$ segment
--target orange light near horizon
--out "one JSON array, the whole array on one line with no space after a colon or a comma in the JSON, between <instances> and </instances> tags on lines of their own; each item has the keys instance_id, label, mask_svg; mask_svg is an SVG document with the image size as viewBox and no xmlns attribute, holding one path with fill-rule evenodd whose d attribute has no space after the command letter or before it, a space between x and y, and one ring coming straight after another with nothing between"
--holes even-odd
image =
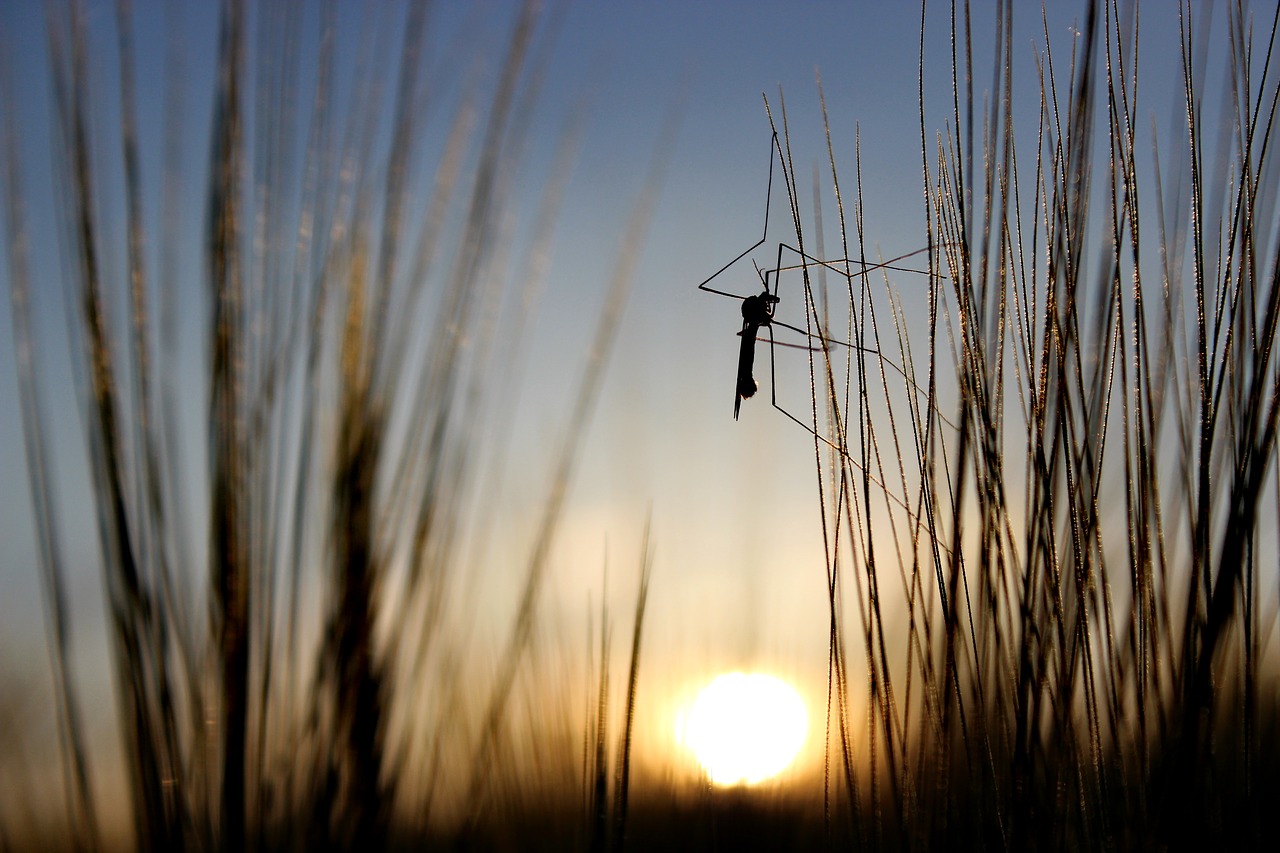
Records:
<instances>
[{"instance_id":1,"label":"orange light near horizon","mask_svg":"<svg viewBox=\"0 0 1280 853\"><path fill-rule=\"evenodd\" d=\"M788 767L798 755L807 735L808 715L804 701L792 686L774 676L733 672L718 676L699 692L693 702L677 715L676 728L678 741L693 753L713 784L720 786L754 785L773 777Z\"/></svg>"}]
</instances>

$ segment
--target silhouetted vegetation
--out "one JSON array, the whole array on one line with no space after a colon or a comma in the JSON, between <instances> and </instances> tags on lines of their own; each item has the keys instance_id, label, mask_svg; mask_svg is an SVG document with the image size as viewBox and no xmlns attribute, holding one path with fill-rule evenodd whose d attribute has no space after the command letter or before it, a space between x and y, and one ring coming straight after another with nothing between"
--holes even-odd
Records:
<instances>
[{"instance_id":1,"label":"silhouetted vegetation","mask_svg":"<svg viewBox=\"0 0 1280 853\"><path fill-rule=\"evenodd\" d=\"M831 155L845 261L809 260L784 115L781 127L810 331L856 345L827 347L811 358L815 460L823 495L831 612L832 785L856 805L846 812L857 838L878 845L1080 849L1182 846L1210 842L1260 847L1280 781L1274 712L1276 704L1276 429L1280 408L1274 347L1280 300L1275 203L1280 190L1272 149L1278 89L1275 8L1257 19L1241 4L1231 4L1211 36L1198 6L1178 10L1185 134L1170 150L1158 150L1139 96L1137 3L1088 3L1065 57L1046 27L1037 73L1041 109L1035 128L1015 127L1015 77L1011 2L979 15L966 4L951 7L953 104L944 130L927 131L923 81L933 57L921 57L921 144L927 216L927 319L903 310L900 290L884 271L868 275L859 162L847 211ZM819 305L811 275L819 271L847 282L848 317ZM970 35L975 26L995 29L995 56L973 55ZM1204 91L1208 62L1219 62L1223 91ZM980 96L973 90L984 64L993 88Z\"/></svg>"},{"instance_id":2,"label":"silhouetted vegetation","mask_svg":"<svg viewBox=\"0 0 1280 853\"><path fill-rule=\"evenodd\" d=\"M31 193L53 192L74 360L93 476L86 504L96 512L129 797L135 843L154 849L276 847L375 849L439 826L432 809L482 822L495 811L492 768L509 749L511 694L534 636L531 623L548 556L626 296L653 194L639 199L578 385L526 571L520 608L484 709L463 693L450 609L474 538L496 522L483 509L510 423L502 406L515 384L577 133L566 131L522 257L510 257L513 188L526 158L530 124L555 26L528 4L517 14L492 84L431 77L453 57L433 56L425 3L358 17L362 32L343 29L337 4L247 4L233 0L221 6L214 88L202 94L199 75L183 76L179 21L173 23L164 151L143 150L139 134L133 9L121 1L114 21L89 28L82 2L48 4L47 44L53 96L54 187L36 189L24 177L17 122L5 121L6 241L31 483L49 611L68 802L65 844L93 849L102 844L87 766L100 751L88 745L68 653L62 532L45 443L40 335L27 304L36 281L26 263ZM184 136L202 102L212 107L207 153L184 148ZM183 224L200 231L199 266L179 266ZM105 55L113 57L118 79L91 73ZM5 114L11 116L13 69L4 69ZM97 107L118 98L114 126Z\"/></svg>"}]
</instances>

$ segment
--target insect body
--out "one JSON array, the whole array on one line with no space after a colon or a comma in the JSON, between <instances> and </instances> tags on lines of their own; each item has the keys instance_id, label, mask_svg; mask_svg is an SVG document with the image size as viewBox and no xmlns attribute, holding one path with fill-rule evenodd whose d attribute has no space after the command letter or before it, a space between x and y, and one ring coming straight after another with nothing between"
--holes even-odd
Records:
<instances>
[{"instance_id":1,"label":"insect body","mask_svg":"<svg viewBox=\"0 0 1280 853\"><path fill-rule=\"evenodd\" d=\"M755 345L759 329L771 325L774 307L780 299L766 288L759 294L747 297L743 300L742 309L743 326L740 334L741 338L734 409L735 421L738 417L742 400L753 396L758 389L753 373Z\"/></svg>"},{"instance_id":2,"label":"insect body","mask_svg":"<svg viewBox=\"0 0 1280 853\"><path fill-rule=\"evenodd\" d=\"M761 293L744 297L731 292L710 287L710 283L746 257L764 243L768 234L769 206L771 195L775 155L780 161L782 153L775 132L770 139L770 156L763 231L759 240L736 256L699 284L698 289L721 296L743 300L742 309L743 325L740 334L741 338L737 380L735 392L734 417L738 418L742 400L753 396L758 389L753 373L755 345L760 328L772 326L774 309L779 300L777 294L770 291L768 284L768 274L756 269L763 288Z\"/></svg>"},{"instance_id":3,"label":"insect body","mask_svg":"<svg viewBox=\"0 0 1280 853\"><path fill-rule=\"evenodd\" d=\"M927 275L928 271L900 265L908 259L929 250L922 249L870 264L864 259L822 259L804 252L796 227L795 245L779 241L774 266L763 269L753 261L756 279L763 289L746 297L711 285L767 242L769 235L769 219L775 161L784 165L786 161L776 132L771 135L768 180L766 185L764 225L760 238L726 263L699 284L697 289L719 296L741 300L742 325L735 393L734 418L738 420L743 400L754 396L759 388L753 374L756 345L761 330L768 329L770 392L772 406L821 440L831 443L829 439L815 431L816 427L800 419L778 401L774 359L775 348L782 347L814 353L829 353L833 346L868 354L901 376L917 394L924 393L896 363L882 357L877 349L860 345L859 340L844 341L828 336L824 323L820 321L810 287L809 270L817 270L844 278L852 295L854 279L878 270ZM804 326L792 324L776 316L783 275L798 272L800 280ZM783 173L792 210L796 210L793 179L783 167ZM776 331L791 340L775 340Z\"/></svg>"}]
</instances>

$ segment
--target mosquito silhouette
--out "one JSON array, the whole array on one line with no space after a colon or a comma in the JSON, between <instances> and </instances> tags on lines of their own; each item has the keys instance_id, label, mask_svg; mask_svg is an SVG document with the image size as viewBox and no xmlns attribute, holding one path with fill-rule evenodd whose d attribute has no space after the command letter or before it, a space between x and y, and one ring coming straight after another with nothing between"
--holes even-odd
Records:
<instances>
[{"instance_id":1,"label":"mosquito silhouette","mask_svg":"<svg viewBox=\"0 0 1280 853\"><path fill-rule=\"evenodd\" d=\"M768 237L768 225L775 156L782 157L776 132L771 135L764 227L760 239L729 261L697 286L700 290L726 297L741 299L742 327L734 405L734 418L738 420L742 401L753 396L759 388L753 374L756 341L761 329L772 329L774 310L780 299L776 292L776 275L774 292L769 289L769 275L756 267L756 274L762 286L761 293L745 296L707 286L714 280L763 244Z\"/></svg>"},{"instance_id":2,"label":"mosquito silhouette","mask_svg":"<svg viewBox=\"0 0 1280 853\"><path fill-rule=\"evenodd\" d=\"M862 472L882 490L886 499L902 508L913 521L916 513L908 496L895 493L866 466L863 458L852 452L841 423L848 423L848 398L843 413L834 393L826 401L836 410L832 430L824 434L818 423L818 387L814 382L814 353L823 353L827 382L832 382L833 348L844 348L846 377L854 367L852 356L865 357L900 376L906 388L924 401L930 416L954 431L958 427L936 408L932 383L928 391L915 383L914 372L883 356L877 348L859 345L865 328L857 328L851 314L849 341L829 337L824 308L817 308L809 275L814 271L836 275L847 283L851 300L855 279L863 279L877 271L929 276L935 283L946 279L933 265L921 270L903 262L912 257L948 247L938 243L875 263L845 258L823 260L785 242L778 242L776 262L764 270L753 260L759 291L745 295L711 287L712 283L765 243L769 235L769 215L775 159L786 164L776 131L770 139L770 157L763 233L759 239L699 284L699 290L741 301L742 318L734 404L734 419L739 417L743 400L753 397L760 390L754 376L756 341L768 342L770 398L772 407ZM779 347L808 351L810 362L810 392L814 415L809 424L779 403L775 349ZM804 328L779 320L780 290L784 274L793 285L799 280ZM795 216L794 179L784 167L782 172ZM800 343L778 339L775 330L787 330L787 336L798 335ZM867 363L860 361L856 368L862 377L871 378ZM866 400L866 389L859 386L858 393ZM937 543L939 548L950 553L946 544ZM796 244L801 246L798 223Z\"/></svg>"},{"instance_id":3,"label":"mosquito silhouette","mask_svg":"<svg viewBox=\"0 0 1280 853\"><path fill-rule=\"evenodd\" d=\"M770 138L770 154L763 230L760 239L729 261L698 285L699 290L741 300L742 325L734 405L734 419L738 419L743 400L753 397L759 387L754 377L755 345L762 331L767 331L770 348L771 392L772 405L798 423L804 424L778 405L772 380L773 368L773 347L780 346L818 352L829 343L838 343L809 333L799 327L775 320L775 310L780 300L778 288L784 250L798 253L802 262L828 264L783 243L778 243L778 262L772 270L761 270L757 264L754 270L762 288L760 292L745 296L710 287L710 283L765 243L769 230L769 216L775 158L780 162L783 154L775 131ZM810 343L799 344L776 341L772 333L775 326L794 331L805 337Z\"/></svg>"},{"instance_id":4,"label":"mosquito silhouette","mask_svg":"<svg viewBox=\"0 0 1280 853\"><path fill-rule=\"evenodd\" d=\"M785 160L776 131L770 137L770 154L763 230L760 238L701 282L697 289L721 296L741 300L742 323L734 400L734 419L739 419L742 401L752 397L760 390L754 375L756 341L769 343L770 395L772 406L812 434L815 430L778 403L774 348L782 347L812 352L825 352L835 345L871 355L902 376L917 392L921 391L899 366L881 356L878 350L829 337L819 327L808 330L779 320L775 313L781 300L779 292L782 273L821 268L847 279L868 274L878 269L921 274L925 271L898 265L903 261L928 250L922 249L877 263L852 263L846 259L822 260L784 242L777 243L777 258L773 268L762 269L754 262L756 278L762 289L746 296L709 285L765 243L769 234L769 218L775 160L781 164ZM776 340L774 328L785 329L798 334L803 342L798 343ZM804 289L806 320L815 319L806 272ZM783 258L796 258L784 265ZM851 266L857 266L857 272L851 271Z\"/></svg>"}]
</instances>

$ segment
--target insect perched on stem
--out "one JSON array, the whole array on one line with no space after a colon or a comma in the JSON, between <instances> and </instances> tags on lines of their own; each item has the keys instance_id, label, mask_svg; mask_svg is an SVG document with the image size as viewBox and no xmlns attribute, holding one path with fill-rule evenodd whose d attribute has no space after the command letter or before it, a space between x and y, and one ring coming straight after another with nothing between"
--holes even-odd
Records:
<instances>
[{"instance_id":1,"label":"insect perched on stem","mask_svg":"<svg viewBox=\"0 0 1280 853\"><path fill-rule=\"evenodd\" d=\"M757 275L762 285L762 292L753 295L743 296L707 286L714 280L763 244L768 236L769 205L771 194L775 154L782 155L775 132L770 139L770 153L764 227L760 239L739 254L698 285L700 290L719 295L743 300L741 311L743 321L740 346L734 407L734 419L738 419L742 400L753 396L759 388L753 376L755 345L759 331L772 326L774 309L780 299L775 291L769 290L769 276L756 268Z\"/></svg>"},{"instance_id":2,"label":"insect perched on stem","mask_svg":"<svg viewBox=\"0 0 1280 853\"><path fill-rule=\"evenodd\" d=\"M761 286L760 292L745 296L707 286L714 280L765 243L768 236L770 207L775 157L782 161L782 151L776 131L770 139L770 156L763 231L760 239L739 254L698 285L699 289L714 294L742 300L742 324L733 418L738 419L742 401L753 396L759 387L753 375L756 343L762 330L768 330L770 347L771 401L774 407L804 426L795 416L778 405L773 380L774 368L773 347L781 346L817 352L822 350L829 343L837 343L775 319L775 310L780 300L778 292L783 250L799 253L803 261L826 263L809 257L784 243L778 243L778 261L773 269L761 270L757 264L755 271ZM774 339L773 330L775 326L785 328L803 335L808 342L803 344L779 342Z\"/></svg>"},{"instance_id":3,"label":"insect perched on stem","mask_svg":"<svg viewBox=\"0 0 1280 853\"><path fill-rule=\"evenodd\" d=\"M858 345L856 333L852 341L839 340L829 336L811 292L809 274L812 269L846 279L851 299L854 280L878 270L925 275L926 271L900 265L904 261L927 250L922 249L875 263L845 259L822 260L784 241L777 242L777 257L772 267L763 269L753 261L760 290L747 296L709 286L717 279L765 243L769 235L769 220L775 159L780 163L786 162L776 131L770 138L770 156L763 231L760 238L699 284L698 289L717 295L741 300L742 327L735 389L734 418L738 420L743 400L753 397L759 389L754 373L756 341L769 343L770 398L772 406L823 441L830 443L830 439L779 404L776 379L775 347L785 347L815 353L829 353L833 347L845 348L850 355L863 352L901 376L915 393L924 393L902 369L874 348ZM802 283L804 327L781 321L776 315L781 298L779 291L783 274L799 272ZM800 342L776 340L775 329L784 329L799 336ZM792 180L787 180L788 195L792 195ZM796 258L784 265L784 256ZM767 339L760 335L767 331ZM783 178L788 177L784 167Z\"/></svg>"}]
</instances>

